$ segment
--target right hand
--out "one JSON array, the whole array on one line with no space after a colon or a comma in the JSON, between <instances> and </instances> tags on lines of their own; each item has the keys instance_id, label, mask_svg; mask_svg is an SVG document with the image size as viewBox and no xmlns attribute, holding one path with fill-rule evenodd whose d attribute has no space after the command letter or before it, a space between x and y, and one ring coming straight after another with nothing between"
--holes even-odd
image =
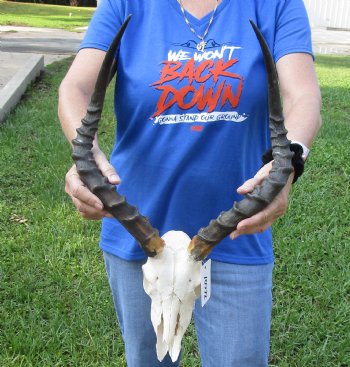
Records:
<instances>
[{"instance_id":1,"label":"right hand","mask_svg":"<svg viewBox=\"0 0 350 367\"><path fill-rule=\"evenodd\" d=\"M94 220L99 220L106 216L112 217L106 210L105 212L102 201L88 189L81 180L75 166L74 164L67 173L66 178L65 191L71 198L75 206L83 218ZM94 149L94 158L103 176L107 177L109 182L114 185L120 184L120 179L114 168L108 161L106 157L102 151L98 149Z\"/></svg>"}]
</instances>

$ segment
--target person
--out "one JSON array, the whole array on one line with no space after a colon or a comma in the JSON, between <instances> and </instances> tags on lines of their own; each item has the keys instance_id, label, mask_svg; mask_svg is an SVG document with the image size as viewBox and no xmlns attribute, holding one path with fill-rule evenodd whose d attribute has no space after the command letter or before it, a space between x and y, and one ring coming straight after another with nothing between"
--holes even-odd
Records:
<instances>
[{"instance_id":1,"label":"person","mask_svg":"<svg viewBox=\"0 0 350 367\"><path fill-rule=\"evenodd\" d=\"M103 58L114 36L128 15L133 14L117 52L117 75L115 89L116 141L109 161L99 147L97 136L94 142L93 153L100 170L127 200L139 209L162 234L171 229L185 231L191 238L202 227L263 181L271 168L271 161L261 167L261 156L270 146L269 137L266 74L260 47L249 22L253 20L262 32L272 52L278 72L288 138L303 146L304 158L320 127L320 93L314 68L309 24L302 0L247 1L219 0L103 0L95 12L79 51L60 87L59 94L59 116L65 136L71 142L85 114ZM202 364L206 367L255 367L268 365L270 324L272 304L272 272L274 263L271 230L272 223L286 212L293 178L292 173L287 185L267 208L240 223L235 231L212 250L212 295L204 307L196 303L194 317ZM141 267L146 259L145 254L124 228L104 210L102 202L85 187L73 164L66 176L66 191L83 218L98 220L103 217L100 246L103 251L108 278L125 346L127 364L131 367L179 366L180 361L172 363L168 355L162 362L157 361L155 347L156 340L150 319L150 300L143 290Z\"/></svg>"}]
</instances>

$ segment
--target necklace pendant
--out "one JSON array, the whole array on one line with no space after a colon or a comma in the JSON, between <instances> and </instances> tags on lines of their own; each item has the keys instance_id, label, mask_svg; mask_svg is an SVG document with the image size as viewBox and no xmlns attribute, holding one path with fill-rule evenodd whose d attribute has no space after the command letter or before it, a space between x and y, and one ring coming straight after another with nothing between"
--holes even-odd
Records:
<instances>
[{"instance_id":1,"label":"necklace pendant","mask_svg":"<svg viewBox=\"0 0 350 367\"><path fill-rule=\"evenodd\" d=\"M198 51L203 52L204 52L205 47L207 43L207 41L206 43L203 39L202 41L198 43L196 47Z\"/></svg>"}]
</instances>

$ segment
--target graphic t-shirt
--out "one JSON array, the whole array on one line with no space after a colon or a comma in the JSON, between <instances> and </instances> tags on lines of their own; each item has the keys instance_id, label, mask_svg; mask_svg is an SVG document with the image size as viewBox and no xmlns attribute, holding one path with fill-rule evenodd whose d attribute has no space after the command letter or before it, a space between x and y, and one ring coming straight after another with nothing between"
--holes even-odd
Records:
<instances>
[{"instance_id":1,"label":"graphic t-shirt","mask_svg":"<svg viewBox=\"0 0 350 367\"><path fill-rule=\"evenodd\" d=\"M138 208L162 234L169 230L181 230L192 236L222 211L231 208L234 202L243 198L235 192L237 187L253 176L261 166L261 155L270 145L269 141L266 75L260 46L249 22L251 18L262 31L277 62L284 55L297 52L312 53L309 25L302 0L248 0L242 1L224 0L219 4L205 41L207 42L204 52L198 51L197 46L200 41L186 23L177 0L103 0L94 15L81 48L96 48L106 51L119 28L128 15L132 17L123 37L117 57L118 61L115 95L116 126L116 142L110 160L123 180L117 190L127 198L128 202ZM226 237L209 255L213 259L230 263L249 264L263 264L273 261L271 230L262 233L242 236L233 241ZM102 249L128 260L138 260L145 257L144 252L126 230L114 219L104 218L100 245ZM199 20L186 11L186 17L198 35L203 35L211 18L211 13Z\"/></svg>"}]
</instances>

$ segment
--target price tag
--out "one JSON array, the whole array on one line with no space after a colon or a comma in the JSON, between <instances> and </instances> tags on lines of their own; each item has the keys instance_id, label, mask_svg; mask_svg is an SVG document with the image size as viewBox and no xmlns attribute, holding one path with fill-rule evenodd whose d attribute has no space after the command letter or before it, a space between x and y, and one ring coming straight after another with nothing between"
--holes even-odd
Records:
<instances>
[{"instance_id":1,"label":"price tag","mask_svg":"<svg viewBox=\"0 0 350 367\"><path fill-rule=\"evenodd\" d=\"M201 306L204 307L211 295L211 259L210 259L204 263L201 268Z\"/></svg>"}]
</instances>

